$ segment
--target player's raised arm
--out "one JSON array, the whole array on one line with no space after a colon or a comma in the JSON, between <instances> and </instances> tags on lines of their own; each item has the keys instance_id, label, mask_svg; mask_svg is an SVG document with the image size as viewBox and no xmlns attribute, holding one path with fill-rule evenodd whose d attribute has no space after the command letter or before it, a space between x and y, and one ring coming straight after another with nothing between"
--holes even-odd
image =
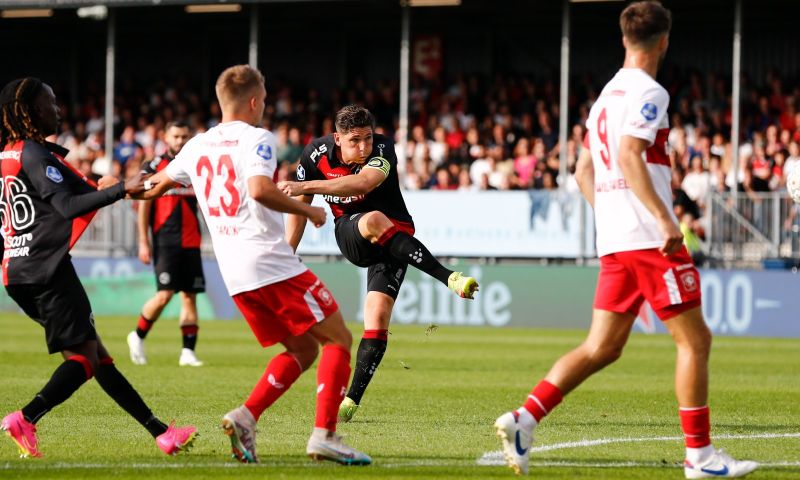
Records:
<instances>
[{"instance_id":1,"label":"player's raised arm","mask_svg":"<svg viewBox=\"0 0 800 480\"><path fill-rule=\"evenodd\" d=\"M315 194L331 195L344 197L364 195L375 189L386 179L391 168L389 161L381 157L373 157L367 162L359 173L355 175L349 175L327 180L311 180L303 182L295 182L287 181L279 182L278 187L286 194L292 196Z\"/></svg>"},{"instance_id":2,"label":"player's raised arm","mask_svg":"<svg viewBox=\"0 0 800 480\"><path fill-rule=\"evenodd\" d=\"M317 227L322 226L326 220L326 211L322 208L313 206L286 196L277 187L269 177L259 175L248 178L248 190L249 194L252 198L268 208L279 212L302 216L310 220Z\"/></svg>"},{"instance_id":3,"label":"player's raised arm","mask_svg":"<svg viewBox=\"0 0 800 480\"><path fill-rule=\"evenodd\" d=\"M592 161L590 149L587 147L582 149L576 165L575 177L579 187L583 195L592 207L594 207L594 167Z\"/></svg>"}]
</instances>

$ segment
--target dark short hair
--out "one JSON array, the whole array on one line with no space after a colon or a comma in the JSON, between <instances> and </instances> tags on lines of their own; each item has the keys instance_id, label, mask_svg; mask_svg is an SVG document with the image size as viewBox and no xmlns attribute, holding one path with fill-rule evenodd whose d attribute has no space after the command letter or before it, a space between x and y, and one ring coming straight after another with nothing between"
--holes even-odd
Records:
<instances>
[{"instance_id":1,"label":"dark short hair","mask_svg":"<svg viewBox=\"0 0 800 480\"><path fill-rule=\"evenodd\" d=\"M182 128L190 129L189 125L186 121L182 120L175 120L168 122L165 126L164 131L166 132L167 131L171 128L177 128L184 129Z\"/></svg>"},{"instance_id":2,"label":"dark short hair","mask_svg":"<svg viewBox=\"0 0 800 480\"><path fill-rule=\"evenodd\" d=\"M627 38L630 43L646 47L651 47L664 34L668 33L671 28L671 13L656 0L646 0L632 3L623 10L620 16L620 26L623 36Z\"/></svg>"},{"instance_id":3,"label":"dark short hair","mask_svg":"<svg viewBox=\"0 0 800 480\"><path fill-rule=\"evenodd\" d=\"M375 128L375 119L371 112L365 108L357 105L349 105L340 109L337 113L335 119L335 123L336 131L340 134L345 134L356 128L369 127L374 130Z\"/></svg>"}]
</instances>

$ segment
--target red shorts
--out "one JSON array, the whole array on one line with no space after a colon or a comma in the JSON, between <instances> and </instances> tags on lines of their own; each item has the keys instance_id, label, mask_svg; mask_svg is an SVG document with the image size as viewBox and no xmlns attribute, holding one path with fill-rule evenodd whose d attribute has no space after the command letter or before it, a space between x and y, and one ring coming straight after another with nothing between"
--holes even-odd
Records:
<instances>
[{"instance_id":1,"label":"red shorts","mask_svg":"<svg viewBox=\"0 0 800 480\"><path fill-rule=\"evenodd\" d=\"M298 336L304 334L310 328L337 311L338 305L329 291L313 272L308 270L301 274L280 282L264 286L258 289L237 294L232 297L261 345L265 347L278 343L290 336Z\"/></svg>"},{"instance_id":2,"label":"red shorts","mask_svg":"<svg viewBox=\"0 0 800 480\"><path fill-rule=\"evenodd\" d=\"M594 308L619 313L638 314L644 300L647 300L658 317L663 321L701 305L701 291L699 274L687 250L684 246L678 253L664 257L657 249L617 252L601 257L601 266L595 295Z\"/></svg>"}]
</instances>

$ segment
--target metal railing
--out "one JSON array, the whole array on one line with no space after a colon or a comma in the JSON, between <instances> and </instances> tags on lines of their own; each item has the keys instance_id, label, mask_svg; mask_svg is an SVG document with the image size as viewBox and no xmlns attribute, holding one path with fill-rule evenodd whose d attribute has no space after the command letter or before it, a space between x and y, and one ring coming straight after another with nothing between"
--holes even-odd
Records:
<instances>
[{"instance_id":1,"label":"metal railing","mask_svg":"<svg viewBox=\"0 0 800 480\"><path fill-rule=\"evenodd\" d=\"M706 208L706 229L705 252L711 266L728 268L739 267L751 268L764 266L765 261L774 260L778 262L797 262L800 258L800 206L794 204L783 191L758 193L740 193L735 201L730 193L711 193L708 198Z\"/></svg>"}]
</instances>

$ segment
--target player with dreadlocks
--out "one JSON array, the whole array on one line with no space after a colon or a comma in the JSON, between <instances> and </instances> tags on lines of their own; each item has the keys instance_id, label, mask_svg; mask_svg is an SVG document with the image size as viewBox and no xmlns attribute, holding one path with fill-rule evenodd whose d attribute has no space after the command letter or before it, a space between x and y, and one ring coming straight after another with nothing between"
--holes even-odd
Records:
<instances>
[{"instance_id":1,"label":"player with dreadlocks","mask_svg":"<svg viewBox=\"0 0 800 480\"><path fill-rule=\"evenodd\" d=\"M96 332L90 303L71 262L69 252L98 209L145 189L141 175L122 183L110 177L101 178L99 189L63 160L68 152L45 138L55 133L59 122L59 109L52 88L37 78L27 77L9 82L0 92L0 216L3 237L2 280L9 295L27 315L44 327L49 354L60 352L64 359L38 394L23 408L6 416L0 426L18 446L22 456L40 457L35 424L49 411L66 400L83 384L94 376L104 391L153 435L159 448L167 454L174 455L190 446L196 435L195 427L167 426L157 418L116 366Z\"/></svg>"}]
</instances>

